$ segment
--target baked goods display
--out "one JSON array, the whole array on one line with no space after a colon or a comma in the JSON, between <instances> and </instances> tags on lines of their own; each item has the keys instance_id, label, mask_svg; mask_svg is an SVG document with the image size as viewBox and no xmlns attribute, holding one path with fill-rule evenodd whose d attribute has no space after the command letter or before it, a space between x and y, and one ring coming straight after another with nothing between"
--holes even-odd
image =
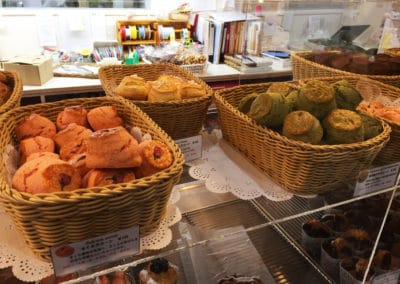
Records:
<instances>
[{"instance_id":1,"label":"baked goods display","mask_svg":"<svg viewBox=\"0 0 400 284\"><path fill-rule=\"evenodd\" d=\"M400 61L399 57L387 55L388 54L378 54L371 56L364 54L352 52L331 52L311 52L308 56L309 60L330 67L359 74L370 75L400 75Z\"/></svg>"},{"instance_id":2,"label":"baked goods display","mask_svg":"<svg viewBox=\"0 0 400 284\"><path fill-rule=\"evenodd\" d=\"M293 140L315 145L336 144L345 144L361 142L377 136L383 131L382 123L378 116L366 106L360 93L355 86L348 81L343 79L330 83L316 79L311 79L305 82L300 82L296 89L288 83L278 82L273 83L263 92L253 92L242 97L237 105L237 109L251 118L258 124L272 129Z\"/></svg>"},{"instance_id":3,"label":"baked goods display","mask_svg":"<svg viewBox=\"0 0 400 284\"><path fill-rule=\"evenodd\" d=\"M139 143L123 125L122 119L113 106L100 106L89 111L79 106L67 107L57 115L56 124L46 117L36 114L32 114L24 119L16 126L15 131L18 141L19 165L12 179L12 187L18 190L29 193L46 193L62 191L69 191L80 188L87 188L128 182L136 179L136 173L143 177L154 174L170 166L173 162L173 156L171 150L165 143L157 140L147 140Z\"/></svg>"},{"instance_id":4,"label":"baked goods display","mask_svg":"<svg viewBox=\"0 0 400 284\"><path fill-rule=\"evenodd\" d=\"M178 101L206 96L206 91L204 87L192 80L187 80L177 76L164 74L158 76L157 80L148 81L135 74L133 75L125 76L115 89L115 94L129 99L136 100L154 102L163 102Z\"/></svg>"},{"instance_id":5,"label":"baked goods display","mask_svg":"<svg viewBox=\"0 0 400 284\"><path fill-rule=\"evenodd\" d=\"M149 262L145 268L140 271L139 276L140 284L176 284L178 281L178 275L179 277L178 268L174 264L170 263L167 259L163 258L158 258Z\"/></svg>"},{"instance_id":6,"label":"baked goods display","mask_svg":"<svg viewBox=\"0 0 400 284\"><path fill-rule=\"evenodd\" d=\"M348 272L354 280L362 281L366 272L366 270L368 266L368 262L369 260L365 258L345 258L341 263L341 268ZM371 279L375 272L373 267L371 267L368 272L367 278L366 279L367 281Z\"/></svg>"}]
</instances>

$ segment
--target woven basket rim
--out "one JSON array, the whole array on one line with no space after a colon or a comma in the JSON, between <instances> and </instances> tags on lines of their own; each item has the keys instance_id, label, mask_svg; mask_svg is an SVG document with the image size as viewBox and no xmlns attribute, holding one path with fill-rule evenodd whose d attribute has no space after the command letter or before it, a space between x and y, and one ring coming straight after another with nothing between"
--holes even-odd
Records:
<instances>
[{"instance_id":1,"label":"woven basket rim","mask_svg":"<svg viewBox=\"0 0 400 284\"><path fill-rule=\"evenodd\" d=\"M280 140L289 146L299 148L306 150L322 152L331 152L333 151L338 152L342 151L344 152L348 151L352 149L363 148L368 144L378 144L382 142L383 137L387 137L390 135L391 129L388 123L380 118L382 124L383 130L380 134L374 137L364 141L360 142L344 144L322 145L316 145L296 140L291 139L284 136L278 132L274 130L257 124L255 121L245 114L241 112L233 106L224 98L223 93L227 92L231 92L237 89L243 88L243 86L236 86L234 87L228 89L230 90L224 89L215 91L214 96L216 100L218 100L228 107L234 114L238 116L243 120L255 127L257 131L261 132ZM246 84L245 87L251 88L259 86L267 86L272 83L257 83L255 84ZM309 78L312 79L317 79L315 78ZM331 79L331 77L326 77Z\"/></svg>"},{"instance_id":2,"label":"woven basket rim","mask_svg":"<svg viewBox=\"0 0 400 284\"><path fill-rule=\"evenodd\" d=\"M157 183L169 178L168 172L181 172L184 161L184 157L178 145L145 113L138 107L127 100L122 98L108 97L97 97L93 98L76 98L66 99L61 101L49 102L36 105L37 107L46 106L56 106L101 100L105 102L111 102L127 104L135 110L151 127L157 131L164 141L168 143L174 155L174 160L171 166L150 176L137 179L131 182L116 184L100 187L82 188L67 192L32 194L19 191L11 187L6 179L2 174L0 177L0 183L4 183L4 188L0 186L0 196L9 200L18 200L19 203L29 203L34 202L38 206L45 204L53 204L59 201L74 203L82 202L84 200L88 200L102 198L119 195L125 191L134 190L139 190L139 188L144 188L150 184ZM28 110L32 109L32 105L18 107L0 116L0 126L8 121L15 111Z\"/></svg>"},{"instance_id":3,"label":"woven basket rim","mask_svg":"<svg viewBox=\"0 0 400 284\"><path fill-rule=\"evenodd\" d=\"M131 100L131 101L143 104L164 106L162 105L187 104L199 101L207 100L213 96L213 92L212 88L192 72L184 68L174 64L167 62L157 62L151 64L129 65L113 65L101 66L98 71L100 81L102 85L107 96L112 96L121 97L115 94L113 90L108 89L105 83L107 79L105 75L107 69L129 69L133 70L141 68L152 68L154 69L161 68L173 70L178 70L187 74L193 80L197 83L202 85L206 91L206 95L196 98L192 98L178 101L160 102L152 103L152 102L137 100Z\"/></svg>"},{"instance_id":4,"label":"woven basket rim","mask_svg":"<svg viewBox=\"0 0 400 284\"><path fill-rule=\"evenodd\" d=\"M9 77L12 77L14 85L11 93L5 102L1 105L0 106L0 113L3 113L11 109L17 105L19 105L22 96L23 86L21 79L19 75L16 71L10 71L2 70L1 72L5 74Z\"/></svg>"},{"instance_id":5,"label":"woven basket rim","mask_svg":"<svg viewBox=\"0 0 400 284\"><path fill-rule=\"evenodd\" d=\"M373 79L381 80L390 79L397 79L397 77L400 81L400 74L398 75L382 75L364 74L354 73L338 69L321 64L311 61L304 57L305 56L312 54L312 51L309 51L305 52L295 52L291 54L291 58L307 64L313 65L324 70L331 72L337 73L341 73L342 75L349 76L354 75L366 77ZM337 51L329 51L332 53L337 53Z\"/></svg>"}]
</instances>

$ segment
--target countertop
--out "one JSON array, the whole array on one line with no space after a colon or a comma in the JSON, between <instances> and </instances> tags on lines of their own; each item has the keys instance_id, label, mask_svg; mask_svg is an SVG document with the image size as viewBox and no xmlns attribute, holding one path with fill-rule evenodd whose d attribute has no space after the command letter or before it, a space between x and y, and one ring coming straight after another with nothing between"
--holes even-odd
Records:
<instances>
[{"instance_id":1,"label":"countertop","mask_svg":"<svg viewBox=\"0 0 400 284\"><path fill-rule=\"evenodd\" d=\"M100 80L98 79L93 79L70 77L54 77L42 86L33 86L23 85L23 97L28 97L65 94L72 93L82 93L103 91ZM207 68L202 74L198 74L198 76L208 83L228 81L234 81L254 79L264 79L288 76L292 75L291 68L281 69L273 69L267 72L251 73L243 73L225 64L208 64Z\"/></svg>"}]
</instances>

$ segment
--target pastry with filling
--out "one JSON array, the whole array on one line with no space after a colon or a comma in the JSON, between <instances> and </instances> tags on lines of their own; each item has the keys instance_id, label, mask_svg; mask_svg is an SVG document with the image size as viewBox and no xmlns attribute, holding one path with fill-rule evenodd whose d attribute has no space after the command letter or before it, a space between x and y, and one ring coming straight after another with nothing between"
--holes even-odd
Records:
<instances>
[{"instance_id":1,"label":"pastry with filling","mask_svg":"<svg viewBox=\"0 0 400 284\"><path fill-rule=\"evenodd\" d=\"M257 124L271 128L279 128L282 126L284 119L290 110L288 105L282 95L278 93L266 93L261 94L255 98L248 113L249 116L256 121Z\"/></svg>"},{"instance_id":2,"label":"pastry with filling","mask_svg":"<svg viewBox=\"0 0 400 284\"><path fill-rule=\"evenodd\" d=\"M335 109L328 114L328 116L324 119L322 124L326 135L326 139L329 144L340 144L355 143L359 142L364 141L364 129L360 115L354 111L342 109Z\"/></svg>"},{"instance_id":3,"label":"pastry with filling","mask_svg":"<svg viewBox=\"0 0 400 284\"><path fill-rule=\"evenodd\" d=\"M70 191L81 187L81 177L78 171L72 166L65 161L55 158L49 158L49 156L42 156L37 158L28 160L18 168L12 179L12 187L19 191L33 194L58 192L63 191Z\"/></svg>"},{"instance_id":4,"label":"pastry with filling","mask_svg":"<svg viewBox=\"0 0 400 284\"><path fill-rule=\"evenodd\" d=\"M296 103L296 109L301 110L307 111L319 119L321 119L328 115L330 112L336 108L335 93L333 87L329 84L325 82L313 79L309 81L304 85L300 88Z\"/></svg>"},{"instance_id":5,"label":"pastry with filling","mask_svg":"<svg viewBox=\"0 0 400 284\"><path fill-rule=\"evenodd\" d=\"M147 101L148 94L149 90L149 83L143 78L135 74L135 75L126 76L124 77L116 88L115 91L116 94L129 99L136 100Z\"/></svg>"},{"instance_id":6,"label":"pastry with filling","mask_svg":"<svg viewBox=\"0 0 400 284\"><path fill-rule=\"evenodd\" d=\"M283 135L291 139L313 144L318 144L321 142L323 135L323 129L318 119L308 112L300 110L290 112L285 118L283 123L282 132Z\"/></svg>"},{"instance_id":7,"label":"pastry with filling","mask_svg":"<svg viewBox=\"0 0 400 284\"><path fill-rule=\"evenodd\" d=\"M37 114L31 114L23 119L22 121L18 123L15 129L16 136L19 142L20 141L27 138L38 136L53 138L56 133L56 125L49 119L41 115Z\"/></svg>"},{"instance_id":8,"label":"pastry with filling","mask_svg":"<svg viewBox=\"0 0 400 284\"><path fill-rule=\"evenodd\" d=\"M173 161L173 155L170 148L166 144L161 141L157 140L145 140L139 144L138 149L140 155L142 159L142 163L137 170L138 176L142 177L151 175L169 167Z\"/></svg>"},{"instance_id":9,"label":"pastry with filling","mask_svg":"<svg viewBox=\"0 0 400 284\"><path fill-rule=\"evenodd\" d=\"M157 258L148 263L146 267L139 272L139 278L140 284L176 284L178 281L178 268L174 265L164 258Z\"/></svg>"},{"instance_id":10,"label":"pastry with filling","mask_svg":"<svg viewBox=\"0 0 400 284\"><path fill-rule=\"evenodd\" d=\"M254 100L257 98L259 94L255 93L251 93L242 98L239 102L238 106L238 110L243 113L246 114L250 111L251 106Z\"/></svg>"},{"instance_id":11,"label":"pastry with filling","mask_svg":"<svg viewBox=\"0 0 400 284\"><path fill-rule=\"evenodd\" d=\"M114 184L124 183L129 182L135 180L135 174L133 169L92 169L86 173L83 179L83 186L87 188L101 186L106 186Z\"/></svg>"},{"instance_id":12,"label":"pastry with filling","mask_svg":"<svg viewBox=\"0 0 400 284\"><path fill-rule=\"evenodd\" d=\"M188 81L188 82L180 84L178 88L179 92L179 95L178 95L182 100L187 99L198 98L203 96L207 93L206 92L203 86L200 85L193 81Z\"/></svg>"},{"instance_id":13,"label":"pastry with filling","mask_svg":"<svg viewBox=\"0 0 400 284\"><path fill-rule=\"evenodd\" d=\"M352 110L354 111L363 99L361 95L357 89L351 83L346 80L341 80L332 84L333 88L335 92L335 98L337 106L337 108L344 109Z\"/></svg>"},{"instance_id":14,"label":"pastry with filling","mask_svg":"<svg viewBox=\"0 0 400 284\"><path fill-rule=\"evenodd\" d=\"M92 133L92 134L87 141L86 164L87 168L126 168L139 167L142 163L142 158L140 154L137 140L123 127L117 127L113 128L103 129Z\"/></svg>"},{"instance_id":15,"label":"pastry with filling","mask_svg":"<svg viewBox=\"0 0 400 284\"><path fill-rule=\"evenodd\" d=\"M97 107L92 109L88 112L87 117L89 124L94 131L96 131L102 129L117 127L119 126L123 126L123 122L116 109L114 106L100 106L102 107Z\"/></svg>"},{"instance_id":16,"label":"pastry with filling","mask_svg":"<svg viewBox=\"0 0 400 284\"><path fill-rule=\"evenodd\" d=\"M20 160L20 164L23 164L26 160L27 157L32 154L38 152L55 152L55 144L53 140L53 139L46 137L38 136L34 136L36 137L27 138L21 141L20 140L19 146Z\"/></svg>"},{"instance_id":17,"label":"pastry with filling","mask_svg":"<svg viewBox=\"0 0 400 284\"><path fill-rule=\"evenodd\" d=\"M151 102L166 102L180 100L180 95L177 86L169 81L165 80L155 80L157 81L150 82L150 89L148 97L148 101Z\"/></svg>"},{"instance_id":18,"label":"pastry with filling","mask_svg":"<svg viewBox=\"0 0 400 284\"><path fill-rule=\"evenodd\" d=\"M58 130L61 130L66 128L69 124L74 123L85 127L88 128L90 127L87 120L87 110L84 108L80 106L71 106L67 107L57 115L56 124Z\"/></svg>"}]
</instances>

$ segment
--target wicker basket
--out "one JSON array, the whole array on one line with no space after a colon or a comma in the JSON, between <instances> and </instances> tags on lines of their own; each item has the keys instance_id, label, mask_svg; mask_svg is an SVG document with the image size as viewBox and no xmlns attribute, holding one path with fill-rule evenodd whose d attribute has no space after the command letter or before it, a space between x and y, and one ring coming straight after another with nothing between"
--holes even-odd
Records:
<instances>
[{"instance_id":1,"label":"wicker basket","mask_svg":"<svg viewBox=\"0 0 400 284\"><path fill-rule=\"evenodd\" d=\"M313 145L289 139L270 129L258 125L248 116L238 111L237 107L241 99L248 94L265 92L271 83L245 85L217 91L214 95L215 102L219 113L220 124L224 139L250 160L269 177L289 192L302 195L316 194L331 190L341 186L356 176L358 172L369 167L379 152L385 145L389 139L391 130L388 124L382 121L384 129L380 135L366 141L358 143L335 145Z\"/></svg>"},{"instance_id":2,"label":"wicker basket","mask_svg":"<svg viewBox=\"0 0 400 284\"><path fill-rule=\"evenodd\" d=\"M400 91L398 88L373 80L366 78L361 78L357 76L345 76L343 77L323 77L318 79L322 80L326 82L333 83L339 80L344 79L356 86L364 89L369 88L367 91L373 91L375 96L378 96L379 91L379 96L383 96L388 98L390 100L394 100L400 98ZM390 139L383 149L379 152L373 163L379 165L384 165L393 163L400 162L400 125L388 120L384 120L391 128ZM302 80L298 80L297 84L301 84L306 83L309 79ZM370 88L368 86L374 86Z\"/></svg>"},{"instance_id":3,"label":"wicker basket","mask_svg":"<svg viewBox=\"0 0 400 284\"><path fill-rule=\"evenodd\" d=\"M107 96L116 96L115 89L123 78L130 75L136 74L149 81L155 80L161 75L166 74L178 76L186 80L192 80L201 85L206 89L206 96L199 98L169 102L152 103L145 101L131 101L145 112L164 130L174 139L178 139L197 135L202 128L205 117L209 106L212 100L212 90L205 82L186 70L170 63L154 63L152 64L130 65L120 65L104 66L99 69L99 78Z\"/></svg>"},{"instance_id":4,"label":"wicker basket","mask_svg":"<svg viewBox=\"0 0 400 284\"><path fill-rule=\"evenodd\" d=\"M316 63L311 60L312 53L308 52L300 52L296 53L292 53L291 58L293 77L294 80L298 80L308 78L316 77L351 76L360 76L379 81L386 84L392 85L396 87L400 87L400 75L365 75L353 73L346 71L341 70L326 66L322 64ZM333 54L336 51L332 51Z\"/></svg>"},{"instance_id":5,"label":"wicker basket","mask_svg":"<svg viewBox=\"0 0 400 284\"><path fill-rule=\"evenodd\" d=\"M0 105L0 115L20 105L20 102L22 97L22 93L23 87L22 82L17 72L11 71L0 71L1 72L7 77L7 85L11 87L12 88L12 92L11 93L4 103Z\"/></svg>"},{"instance_id":6,"label":"wicker basket","mask_svg":"<svg viewBox=\"0 0 400 284\"><path fill-rule=\"evenodd\" d=\"M107 97L92 98L70 99L51 103L47 103L15 108L1 117L0 122L2 128L0 148L4 158L7 144L15 144L14 130L16 125L27 115L31 113L37 113L45 116L55 121L57 114L67 106L79 105L89 110L95 107L106 105L113 105L123 119L126 127L136 126L141 128L143 133L149 133L154 139L158 139L166 143L173 150L174 162L170 167L153 175L125 183L87 189L79 189L69 192L65 192L41 194L31 194L20 192L11 188L7 180L7 167L1 162L0 169L0 199L25 239L28 245L37 256L46 261L50 261L50 247L79 241L133 226L139 225L141 237L156 230L165 214L172 188L179 180L183 170L184 158L178 146L144 113L138 108L124 99Z\"/></svg>"}]
</instances>

